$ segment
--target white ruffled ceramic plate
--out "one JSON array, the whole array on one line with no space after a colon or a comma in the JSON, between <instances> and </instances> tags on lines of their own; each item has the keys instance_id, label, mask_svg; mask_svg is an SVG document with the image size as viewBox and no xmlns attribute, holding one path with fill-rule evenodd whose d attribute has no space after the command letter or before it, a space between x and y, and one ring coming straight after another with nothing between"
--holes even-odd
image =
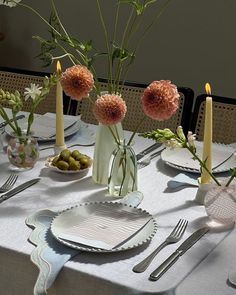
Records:
<instances>
[{"instance_id":1,"label":"white ruffled ceramic plate","mask_svg":"<svg viewBox=\"0 0 236 295\"><path fill-rule=\"evenodd\" d=\"M116 202L117 203L107 202L96 202L92 203L85 203L65 210L59 213L53 220L50 227L53 235L58 241L68 246L79 250L91 252L116 252L131 249L142 245L150 241L156 232L157 228L157 225L154 219L149 213L144 210ZM115 247L108 249L102 247L98 247L108 242L111 243L117 243L118 235L124 235L126 238ZM132 235L130 235L130 228L134 231L133 226L138 227ZM131 222L132 227L129 227L129 222ZM143 221L144 225L140 227Z\"/></svg>"},{"instance_id":2,"label":"white ruffled ceramic plate","mask_svg":"<svg viewBox=\"0 0 236 295\"><path fill-rule=\"evenodd\" d=\"M81 126L81 121L79 120L72 125L66 129L65 129L64 133L64 137L67 138L75 134L80 130ZM32 131L31 136L36 138L39 143L50 142L55 141L56 137L55 136L49 137L38 137L33 128L32 127ZM26 119L19 120L18 123L22 130L26 130L27 126L27 124ZM5 132L10 136L13 137L15 136L14 133L9 125L8 124L5 128Z\"/></svg>"},{"instance_id":3,"label":"white ruffled ceramic plate","mask_svg":"<svg viewBox=\"0 0 236 295\"><path fill-rule=\"evenodd\" d=\"M62 170L53 165L52 162L54 158L55 157L50 157L48 158L47 159L45 165L47 167L51 170L59 173L66 174L80 174L84 176L86 175L91 167L91 166L87 168L78 170Z\"/></svg>"},{"instance_id":4,"label":"white ruffled ceramic plate","mask_svg":"<svg viewBox=\"0 0 236 295\"><path fill-rule=\"evenodd\" d=\"M198 162L193 160L190 152L186 149L179 148L175 149L166 148L161 154L161 159L169 166L179 170L194 173L200 173L200 166ZM213 157L212 161L213 171L215 173L227 172L228 171L236 166L236 158L234 154L235 149L228 145L213 143ZM197 153L201 158L202 146L202 142L196 142Z\"/></svg>"}]
</instances>

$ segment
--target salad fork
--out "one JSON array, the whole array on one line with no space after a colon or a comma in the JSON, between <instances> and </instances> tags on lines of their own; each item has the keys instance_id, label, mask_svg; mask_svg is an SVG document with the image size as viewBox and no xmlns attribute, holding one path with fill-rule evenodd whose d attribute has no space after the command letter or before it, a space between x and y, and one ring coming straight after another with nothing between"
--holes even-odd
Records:
<instances>
[{"instance_id":1,"label":"salad fork","mask_svg":"<svg viewBox=\"0 0 236 295\"><path fill-rule=\"evenodd\" d=\"M157 151L153 153L149 156L146 158L142 160L137 161L138 166L138 170L139 169L143 168L147 166L151 163L151 160L160 154L165 148L166 147L163 147Z\"/></svg>"},{"instance_id":2,"label":"salad fork","mask_svg":"<svg viewBox=\"0 0 236 295\"><path fill-rule=\"evenodd\" d=\"M163 243L158 246L151 254L142 261L133 267L133 271L139 273L144 272L148 267L154 258L163 248L169 244L175 243L179 241L182 237L186 229L188 222L188 221L184 219L180 219L173 230Z\"/></svg>"},{"instance_id":3,"label":"salad fork","mask_svg":"<svg viewBox=\"0 0 236 295\"><path fill-rule=\"evenodd\" d=\"M0 193L2 193L6 192L11 189L14 185L18 177L19 176L15 174L11 174L6 181L0 188Z\"/></svg>"}]
</instances>

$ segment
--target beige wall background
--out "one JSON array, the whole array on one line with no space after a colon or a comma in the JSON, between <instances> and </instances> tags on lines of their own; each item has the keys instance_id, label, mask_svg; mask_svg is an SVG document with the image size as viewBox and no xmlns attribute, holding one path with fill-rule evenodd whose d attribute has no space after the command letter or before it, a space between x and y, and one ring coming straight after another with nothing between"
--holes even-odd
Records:
<instances>
[{"instance_id":1,"label":"beige wall background","mask_svg":"<svg viewBox=\"0 0 236 295\"><path fill-rule=\"evenodd\" d=\"M147 83L161 79L169 79L179 86L191 87L197 95L203 93L205 82L211 82L213 94L232 97L236 97L236 18L235 14L236 8L236 0L172 0L171 4L152 29L140 48L135 62L129 73L128 80ZM32 39L32 35L47 36L47 26L38 18L29 11L21 7L11 8L0 6L0 32L4 33L5 39L0 42L0 66L4 66L48 72L54 70L54 66L49 68L42 68L42 63L36 56L40 51L38 42ZM86 39L93 39L97 47L104 48L104 37L98 17L95 0L55 0L62 19L70 33ZM110 24L114 19L114 8L116 4L116 0L101 0L106 20ZM34 1L24 1L33 6L44 16L48 18L50 11L50 1L46 0ZM97 66L99 76L105 77L105 63L101 61ZM124 11L120 25L121 31L126 19L126 14ZM63 68L67 67L71 63L63 62Z\"/></svg>"}]
</instances>

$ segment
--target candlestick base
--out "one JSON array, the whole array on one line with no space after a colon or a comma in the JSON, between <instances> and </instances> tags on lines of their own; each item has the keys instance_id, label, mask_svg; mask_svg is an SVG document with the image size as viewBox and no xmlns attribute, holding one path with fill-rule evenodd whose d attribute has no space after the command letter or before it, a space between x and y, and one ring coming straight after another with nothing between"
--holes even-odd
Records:
<instances>
[{"instance_id":1,"label":"candlestick base","mask_svg":"<svg viewBox=\"0 0 236 295\"><path fill-rule=\"evenodd\" d=\"M204 203L205 197L207 193L212 187L212 183L201 183L201 178L198 178L198 183L199 185L195 199L196 200L194 201L200 205L204 205Z\"/></svg>"},{"instance_id":2,"label":"candlestick base","mask_svg":"<svg viewBox=\"0 0 236 295\"><path fill-rule=\"evenodd\" d=\"M67 148L66 144L62 145L56 145L55 143L54 148L54 155L56 155L60 154L60 152Z\"/></svg>"}]
</instances>

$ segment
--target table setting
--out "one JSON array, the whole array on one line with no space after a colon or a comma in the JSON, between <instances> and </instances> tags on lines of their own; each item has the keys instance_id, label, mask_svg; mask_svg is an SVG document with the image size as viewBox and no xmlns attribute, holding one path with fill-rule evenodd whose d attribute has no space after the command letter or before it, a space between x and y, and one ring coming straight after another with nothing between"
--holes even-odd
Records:
<instances>
[{"instance_id":1,"label":"table setting","mask_svg":"<svg viewBox=\"0 0 236 295\"><path fill-rule=\"evenodd\" d=\"M40 273L29 279L29 288L34 288L35 294L39 294L49 288L49 293L58 292L60 277L58 273L67 267L71 281L75 279L74 271L87 273L97 287L101 288L98 280L98 270L103 264L100 279L104 284L105 291L120 294L115 288L116 284L122 284L122 290L127 293L136 292L140 293L147 292L177 292L178 286L182 286L182 282L187 284L188 276L201 261L205 261L206 257L228 237L235 233L230 230L216 232L211 230L171 267L158 281L154 282L148 279L151 273L192 233L206 225L207 217L204 207L196 204L194 198L196 194L197 186L186 186L182 189L174 193L164 194L167 184L184 171L175 169L166 164L161 158L161 154L151 160L150 164L146 167L138 170L139 182L139 191L144 192L144 197L139 206L150 212L157 224L156 232L150 241L134 249L111 254L92 254L90 259L87 253L60 242L51 235L47 242L50 246L48 250L44 252L45 247L43 243L39 247L31 246L28 240L35 244L46 235L45 231L51 226L51 221L58 213L67 208L72 208L77 204L83 204L87 202L110 202L111 197L106 196L106 185L101 186L93 183L91 176L91 168L85 177L80 179L74 174L70 175L49 171L45 164L45 160L54 153L53 147L42 151L40 158L33 168L19 173L14 188L32 178L40 178L39 182L1 203L1 216L10 216L14 211L18 219L17 224L21 224L21 236L17 238L12 230L8 241L4 241L1 246L12 252L19 251L18 245L23 245L23 251L20 256L24 253L36 264L40 264ZM189 222L180 243L169 245L158 253L146 271L142 273L136 273L131 270L152 252L159 245L164 241L174 228L179 219L183 217ZM160 143L153 151L151 142L136 135L135 140L135 149L140 161L152 153L160 149ZM1 169L1 176L5 175L9 165L6 155L1 153L1 162L5 170ZM80 147L81 152L88 154L93 158L93 146ZM61 292L69 291L73 295L75 284L71 286L64 282ZM67 141L71 144L80 140L80 131ZM94 292L82 281L78 282L82 291ZM15 228L16 220L7 218L6 223L11 228ZM117 267L121 270L116 278L112 270ZM47 259L53 266L52 272L48 277L49 272ZM188 172L189 178L197 181L196 173L192 174ZM36 256L37 251L43 259L44 263L40 262ZM88 128L95 132L97 127L90 124ZM37 228L37 233L31 232L31 228ZM145 150L149 147L150 152L146 154ZM55 253L55 248L58 256L52 255L51 252ZM4 234L4 225L2 224L2 231ZM113 200L117 203L117 196ZM112 280L112 285L107 283ZM39 145L45 147L45 143ZM124 278L130 277L128 281ZM181 275L178 274L181 268ZM13 290L8 292L13 294Z\"/></svg>"},{"instance_id":2,"label":"table setting","mask_svg":"<svg viewBox=\"0 0 236 295\"><path fill-rule=\"evenodd\" d=\"M19 257L26 255L38 268L38 273L26 272L29 283L26 293L43 294L50 292L58 294L68 291L72 294L77 290L77 282L83 292L93 293L95 285L108 293L120 294L121 290L115 291L117 285L121 285L125 293L145 293L152 292L168 294L175 293L182 282L188 281L188 276L229 236L234 235L235 207L226 203L227 212L223 211L222 202L216 205L215 217L206 205L207 198L213 191L213 200L217 194L233 196L229 200L234 202L234 173L227 177L235 162L234 147L217 144L212 144L211 136L198 143L191 134L186 138L180 126L176 134L167 129L138 134L137 132L125 131L123 137L133 141L131 153L133 160L132 166L126 165L127 157L114 161L117 151L111 152L110 169L125 167L125 174L117 174L115 181L121 193L117 194L117 190L111 190L109 185L110 177L108 171L106 184L96 181L99 171L94 178L94 155L100 147L96 139L99 126L84 123L79 116L62 115L62 87L55 98L61 107L54 114L34 115L29 127L30 113L19 111L15 120L10 118L13 110L4 108L4 117L8 116L2 133L3 147L1 154L1 175L6 178L2 185L3 193L0 197L1 204L0 211L4 222L0 224L4 237L0 248L10 253L19 253ZM16 137L8 125L17 121L18 130L22 132L26 129L37 142L37 158L33 165L22 166L20 162L12 161L13 154L9 142ZM228 187L212 187L211 178L219 184L222 180L216 176L223 173L223 180L232 184ZM84 274L95 284L88 287L85 279L77 280L75 274ZM207 188L200 203L197 197L201 185ZM62 278L64 269L68 270L72 285ZM4 264L9 263L8 273L11 267L7 255L1 258ZM15 284L8 294L14 294L19 285ZM207 166L207 161L201 161L204 157L212 159L212 163ZM213 145L213 150L209 149L206 157L206 146ZM153 144L149 139L154 137L157 142ZM231 294L232 289L222 286ZM208 181L200 183L205 176ZM200 164L192 159L193 154ZM135 182L132 181L133 173L135 173ZM11 229L7 236L3 233ZM233 274L228 276L233 282ZM169 139L165 143L166 133ZM28 265L28 271L34 266ZM69 130L76 124L76 129ZM7 179L6 172L11 174ZM2 279L4 285L7 278ZM59 287L62 279L63 287ZM88 164L84 166L84 159ZM129 185L123 186L126 181Z\"/></svg>"},{"instance_id":3,"label":"table setting","mask_svg":"<svg viewBox=\"0 0 236 295\"><path fill-rule=\"evenodd\" d=\"M129 109L120 87L125 81L126 75L142 39L137 35L137 44L132 48L130 40L144 26L143 37L171 2L167 0L148 21L147 26L142 23L142 17L145 11L154 6L156 1L118 1L116 8L116 18L113 36L109 36L100 1L96 1L99 19L104 32L106 51L99 52L91 41L80 41L68 33L59 16L55 3L51 1L52 17L49 21L36 10L20 0L7 0L0 3L15 9L19 6L29 10L43 21L49 28L49 40L36 36L41 45L40 59L48 65L56 61L55 72L44 78L42 85L30 84L22 94L16 89L13 93L0 88L0 128L1 132L0 159L0 229L1 233L0 248L0 287L6 295L81 294L195 294L223 294L230 295L235 293L235 234L236 207L235 190L236 162L234 146L212 142L212 100L210 83L204 85L207 92L203 143L198 141L192 131L185 131L179 125L175 131L170 128L141 131L142 124L148 120L168 122L181 106L178 88L171 80L153 80L144 90L139 101L143 114L142 120L131 130L124 130L122 124ZM79 103L89 99L97 125L83 122L83 114L72 116L63 113L63 92L73 101ZM107 58L107 91L101 91L94 62L98 56ZM36 114L38 105L44 102L52 87L56 87L56 106L55 113ZM120 20L119 11L120 5L133 6L119 44L117 25ZM23 112L23 106L27 100L31 100L31 111ZM67 57L73 65L66 67L61 62ZM53 49L60 49L63 55L56 55ZM94 101L91 96L92 90L97 95Z\"/></svg>"}]
</instances>

